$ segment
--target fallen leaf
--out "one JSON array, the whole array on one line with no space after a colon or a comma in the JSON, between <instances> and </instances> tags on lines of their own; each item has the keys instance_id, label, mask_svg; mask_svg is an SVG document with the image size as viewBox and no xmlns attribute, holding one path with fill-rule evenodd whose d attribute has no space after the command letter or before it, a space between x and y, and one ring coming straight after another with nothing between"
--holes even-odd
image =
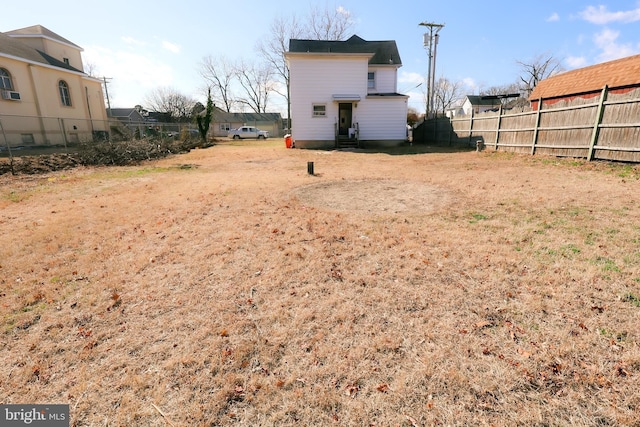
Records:
<instances>
[{"instance_id":1,"label":"fallen leaf","mask_svg":"<svg viewBox=\"0 0 640 427\"><path fill-rule=\"evenodd\" d=\"M482 329L484 328L493 326L493 323L488 321L481 321L475 324L475 326L476 329Z\"/></svg>"},{"instance_id":2,"label":"fallen leaf","mask_svg":"<svg viewBox=\"0 0 640 427\"><path fill-rule=\"evenodd\" d=\"M357 384L353 383L354 384L348 384L345 388L345 394L350 397L355 397L357 394L359 390L359 386Z\"/></svg>"},{"instance_id":3,"label":"fallen leaf","mask_svg":"<svg viewBox=\"0 0 640 427\"><path fill-rule=\"evenodd\" d=\"M389 387L388 384L381 383L383 384L379 384L376 388L379 392L386 393L389 391Z\"/></svg>"}]
</instances>

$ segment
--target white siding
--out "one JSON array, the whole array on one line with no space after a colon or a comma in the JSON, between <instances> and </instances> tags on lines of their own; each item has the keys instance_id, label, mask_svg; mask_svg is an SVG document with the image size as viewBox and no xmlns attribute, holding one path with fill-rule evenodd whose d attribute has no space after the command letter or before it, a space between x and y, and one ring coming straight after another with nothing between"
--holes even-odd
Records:
<instances>
[{"instance_id":1,"label":"white siding","mask_svg":"<svg viewBox=\"0 0 640 427\"><path fill-rule=\"evenodd\" d=\"M363 101L366 95L367 83L367 59L362 57L350 57L346 58L322 56L313 56L306 58L297 57L290 61L292 136L294 140L333 140L338 113L338 104L331 98L335 94L341 94L358 95ZM326 117L313 117L313 104L324 104L326 108Z\"/></svg>"},{"instance_id":2,"label":"white siding","mask_svg":"<svg viewBox=\"0 0 640 427\"><path fill-rule=\"evenodd\" d=\"M388 140L402 141L406 139L407 109L407 99L395 97L369 97L366 101L359 103L358 108L354 110L354 121L359 123L360 139L364 141L369 140L377 141Z\"/></svg>"},{"instance_id":3,"label":"white siding","mask_svg":"<svg viewBox=\"0 0 640 427\"><path fill-rule=\"evenodd\" d=\"M314 141L326 145L333 144L338 116L338 102L334 100L333 95L354 95L360 99L354 104L352 121L360 126L360 141L397 142L406 140L407 98L402 96L383 96L367 95L367 72L376 71L376 88L369 93L393 93L397 91L397 68L391 66L369 67L368 62L370 55L343 55L295 53L288 55L291 82L291 105L292 137L294 141L303 141L305 145L312 146ZM313 117L313 105L325 105L326 115L322 117Z\"/></svg>"},{"instance_id":4,"label":"white siding","mask_svg":"<svg viewBox=\"0 0 640 427\"><path fill-rule=\"evenodd\" d=\"M397 68L393 67L370 67L368 72L375 72L375 88L369 89L369 93L393 93L397 91Z\"/></svg>"}]
</instances>

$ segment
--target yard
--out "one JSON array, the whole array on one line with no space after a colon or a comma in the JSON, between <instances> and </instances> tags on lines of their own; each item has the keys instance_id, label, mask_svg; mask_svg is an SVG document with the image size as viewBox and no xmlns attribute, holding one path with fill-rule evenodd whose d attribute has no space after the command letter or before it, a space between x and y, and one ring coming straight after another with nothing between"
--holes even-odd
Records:
<instances>
[{"instance_id":1,"label":"yard","mask_svg":"<svg viewBox=\"0 0 640 427\"><path fill-rule=\"evenodd\" d=\"M430 426L434 425L553 426L640 425L640 167L488 152L449 152L426 147L410 147L390 153L287 150L280 139L263 142L229 142L133 167L78 168L36 175L0 175L0 403L69 403L72 426L198 426L241 425ZM307 162L314 162L315 175L307 174Z\"/></svg>"}]
</instances>

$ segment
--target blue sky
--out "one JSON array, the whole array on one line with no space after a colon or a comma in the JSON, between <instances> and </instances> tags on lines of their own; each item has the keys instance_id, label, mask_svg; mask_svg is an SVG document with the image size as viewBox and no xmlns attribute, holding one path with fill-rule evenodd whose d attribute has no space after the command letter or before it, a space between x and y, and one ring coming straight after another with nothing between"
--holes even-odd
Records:
<instances>
[{"instance_id":1,"label":"blue sky","mask_svg":"<svg viewBox=\"0 0 640 427\"><path fill-rule=\"evenodd\" d=\"M640 0L557 0L553 1L461 0L454 2L423 0L401 0L378 2L367 0L322 1L274 0L196 1L192 0L143 2L115 0L105 3L87 3L80 9L76 0L24 0L4 3L0 27L3 32L38 24L42 25L84 48L83 58L95 67L98 75L110 77L109 91L112 107L130 107L143 103L144 97L157 87L170 87L201 101L206 100L202 90L204 83L199 74L199 65L204 57L224 55L231 59L251 59L256 56L255 45L261 39L269 36L269 26L276 17L304 16L314 7L348 10L354 22L354 33L366 40L396 40L403 63L399 73L398 91L411 95L409 105L423 112L423 85L414 89L426 77L428 59L423 44L424 27L418 26L422 22L444 23L437 51L436 77L464 83L466 92L472 94L489 87L506 85L517 81L522 69L516 61L526 62L540 55L555 56L567 70L640 53ZM283 103L276 95L270 98L270 110L282 111Z\"/></svg>"}]
</instances>

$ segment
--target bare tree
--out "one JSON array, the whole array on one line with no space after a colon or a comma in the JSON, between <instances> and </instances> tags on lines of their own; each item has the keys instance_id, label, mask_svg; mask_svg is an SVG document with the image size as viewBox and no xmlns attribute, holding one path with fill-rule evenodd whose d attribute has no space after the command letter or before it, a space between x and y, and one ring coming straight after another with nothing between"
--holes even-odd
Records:
<instances>
[{"instance_id":1,"label":"bare tree","mask_svg":"<svg viewBox=\"0 0 640 427\"><path fill-rule=\"evenodd\" d=\"M435 110L436 112L440 111L444 115L447 109L451 108L452 105L461 98L463 85L462 82L452 82L446 78L440 77L436 82L433 91Z\"/></svg>"},{"instance_id":2,"label":"bare tree","mask_svg":"<svg viewBox=\"0 0 640 427\"><path fill-rule=\"evenodd\" d=\"M207 83L208 90L211 90L212 99L221 105L228 112L230 112L236 103L233 92L233 85L237 72L236 66L229 61L225 56L216 58L210 55L202 59L200 66L200 73Z\"/></svg>"},{"instance_id":3,"label":"bare tree","mask_svg":"<svg viewBox=\"0 0 640 427\"><path fill-rule=\"evenodd\" d=\"M269 93L273 90L272 70L268 64L247 63L243 61L239 63L236 69L236 76L241 87L243 88L244 96L238 99L238 102L247 106L253 111L257 113L262 113L266 112Z\"/></svg>"},{"instance_id":4,"label":"bare tree","mask_svg":"<svg viewBox=\"0 0 640 427\"><path fill-rule=\"evenodd\" d=\"M180 121L188 121L192 110L195 104L195 100L179 92L175 89L170 87L159 87L147 94L144 101L148 110L158 112L170 114L172 119Z\"/></svg>"},{"instance_id":5,"label":"bare tree","mask_svg":"<svg viewBox=\"0 0 640 427\"><path fill-rule=\"evenodd\" d=\"M515 100L520 98L525 99L526 93L523 92L521 85L517 82L512 83L504 85L494 86L488 88L480 91L481 96L485 95L493 96L497 97L500 101L503 107L514 106L512 105L520 104L520 102L515 102Z\"/></svg>"},{"instance_id":6,"label":"bare tree","mask_svg":"<svg viewBox=\"0 0 640 427\"><path fill-rule=\"evenodd\" d=\"M521 90L525 93L527 98L540 81L546 78L563 71L563 69L560 61L554 57L541 54L527 62L519 61L516 62L521 66L522 75L520 76Z\"/></svg>"},{"instance_id":7,"label":"bare tree","mask_svg":"<svg viewBox=\"0 0 640 427\"><path fill-rule=\"evenodd\" d=\"M341 7L334 9L315 7L311 9L308 19L308 37L317 40L341 40L347 37L353 26L354 22L349 11Z\"/></svg>"},{"instance_id":8,"label":"bare tree","mask_svg":"<svg viewBox=\"0 0 640 427\"><path fill-rule=\"evenodd\" d=\"M84 65L84 72L91 77L98 78L99 71L97 66L98 65L92 62L86 62Z\"/></svg>"},{"instance_id":9,"label":"bare tree","mask_svg":"<svg viewBox=\"0 0 640 427\"><path fill-rule=\"evenodd\" d=\"M276 18L271 24L270 29L271 36L260 41L257 46L258 52L271 68L275 79L281 83L280 86L283 90L278 89L278 85L274 85L274 91L281 96L287 101L287 117L291 117L290 104L290 93L289 70L284 55L288 50L288 44L290 39L294 39L301 38L303 33L303 27L299 22L296 16L292 15L288 20L281 17Z\"/></svg>"},{"instance_id":10,"label":"bare tree","mask_svg":"<svg viewBox=\"0 0 640 427\"><path fill-rule=\"evenodd\" d=\"M322 9L317 7L311 9L308 16L301 22L295 14L287 18L283 17L276 18L270 26L270 34L257 44L257 50L266 61L272 69L272 76L280 83L281 91L275 83L272 90L285 98L287 105L287 116L291 118L289 70L284 55L288 50L289 39L307 38L321 40L341 40L346 38L356 23L350 12L342 8L332 10L328 8Z\"/></svg>"}]
</instances>

